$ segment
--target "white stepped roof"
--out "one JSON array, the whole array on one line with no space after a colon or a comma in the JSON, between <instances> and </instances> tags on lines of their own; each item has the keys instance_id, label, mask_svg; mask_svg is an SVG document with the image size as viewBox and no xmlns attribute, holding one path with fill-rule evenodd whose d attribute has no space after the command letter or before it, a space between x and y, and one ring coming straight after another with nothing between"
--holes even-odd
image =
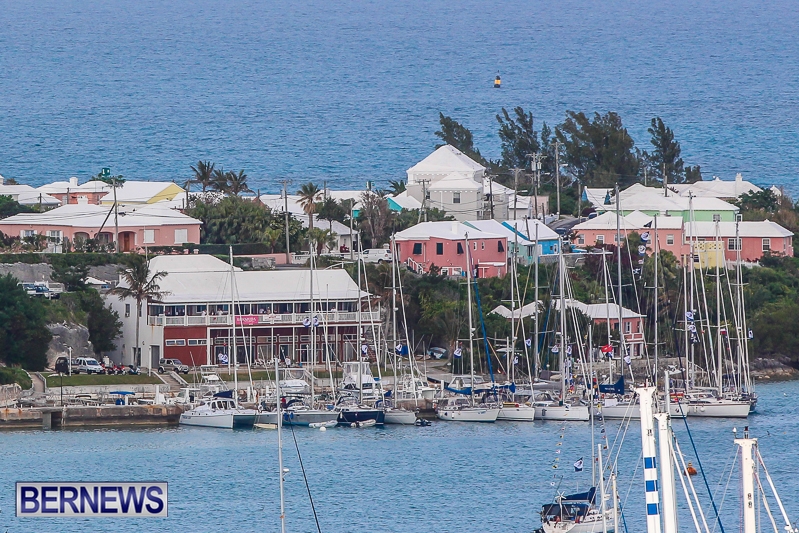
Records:
<instances>
[{"instance_id":1,"label":"white stepped roof","mask_svg":"<svg viewBox=\"0 0 799 533\"><path fill-rule=\"evenodd\" d=\"M641 212L642 211L635 211L624 217L626 221L639 228L644 228L646 227L654 229L654 217ZM681 216L657 216L657 223L658 229L681 229L683 225L683 220Z\"/></svg>"},{"instance_id":2,"label":"white stepped roof","mask_svg":"<svg viewBox=\"0 0 799 533\"><path fill-rule=\"evenodd\" d=\"M28 185L23 184L15 185L10 185L0 184L0 196L9 196L22 205L37 205L40 203L45 206L56 206L61 204L60 200L51 196Z\"/></svg>"},{"instance_id":3,"label":"white stepped roof","mask_svg":"<svg viewBox=\"0 0 799 533\"><path fill-rule=\"evenodd\" d=\"M473 173L483 171L486 168L476 162L455 148L449 145L445 145L440 147L417 164L408 169L408 174L415 173L424 174L429 173L438 174L436 173L463 172Z\"/></svg>"},{"instance_id":4,"label":"white stepped roof","mask_svg":"<svg viewBox=\"0 0 799 533\"><path fill-rule=\"evenodd\" d=\"M185 303L226 302L231 299L231 279L230 266L223 261L207 255L184 255L180 256L157 256L150 261L150 270L154 272L164 271L168 274L159 281L160 290L168 292L162 299L163 303ZM310 301L310 270L241 271L237 268L234 276L236 301L248 302ZM314 297L335 300L357 300L359 293L357 285L343 269L314 270Z\"/></svg>"},{"instance_id":5,"label":"white stepped roof","mask_svg":"<svg viewBox=\"0 0 799 533\"><path fill-rule=\"evenodd\" d=\"M609 211L574 226L573 230L577 231L582 230L616 230L617 226L617 219L615 211ZM632 223L623 216L618 220L618 226L621 231L633 231L642 227Z\"/></svg>"},{"instance_id":6,"label":"white stepped roof","mask_svg":"<svg viewBox=\"0 0 799 533\"><path fill-rule=\"evenodd\" d=\"M105 229L114 227L113 217L106 219L111 207L91 204L69 204L41 213L25 213L12 216L0 221L0 225L41 225L54 226L98 228L105 222ZM201 222L177 211L157 204L151 204L137 209L121 210L119 214L119 228L148 226L153 227L168 225L200 224Z\"/></svg>"},{"instance_id":7,"label":"white stepped roof","mask_svg":"<svg viewBox=\"0 0 799 533\"><path fill-rule=\"evenodd\" d=\"M553 230L547 226L542 221L532 218L524 219L510 220L503 222L506 224L517 230L520 234L527 236L528 240L535 241L536 233L539 241L546 240L555 240L559 239L559 235ZM529 236L528 233L528 226L529 228Z\"/></svg>"},{"instance_id":8,"label":"white stepped roof","mask_svg":"<svg viewBox=\"0 0 799 533\"><path fill-rule=\"evenodd\" d=\"M534 301L519 308L512 310L504 305L500 305L493 309L489 314L496 314L508 319L512 318L518 320L518 319L533 316L538 312L539 307Z\"/></svg>"},{"instance_id":9,"label":"white stepped roof","mask_svg":"<svg viewBox=\"0 0 799 533\"><path fill-rule=\"evenodd\" d=\"M420 201L413 197L409 196L407 191L403 191L395 196L391 197L391 200L399 206L400 208L410 210L420 209L422 205Z\"/></svg>"},{"instance_id":10,"label":"white stepped roof","mask_svg":"<svg viewBox=\"0 0 799 533\"><path fill-rule=\"evenodd\" d=\"M429 191L478 191L483 189L480 184L462 173L454 172L437 181L433 182L428 188Z\"/></svg>"},{"instance_id":11,"label":"white stepped roof","mask_svg":"<svg viewBox=\"0 0 799 533\"><path fill-rule=\"evenodd\" d=\"M772 221L766 220L762 221L743 221L738 223L738 237L777 238L789 237L793 235L791 231ZM735 222L693 222L685 224L686 236L690 238L695 236L709 239L713 239L717 234L721 238L734 238L736 233Z\"/></svg>"},{"instance_id":12,"label":"white stepped roof","mask_svg":"<svg viewBox=\"0 0 799 533\"><path fill-rule=\"evenodd\" d=\"M479 220L475 221L465 221L464 224L472 227L480 231L505 236L508 240L508 242L513 242L517 235L512 229L495 220ZM518 235L518 239L520 243L524 243L528 240L522 235Z\"/></svg>"},{"instance_id":13,"label":"white stepped roof","mask_svg":"<svg viewBox=\"0 0 799 533\"><path fill-rule=\"evenodd\" d=\"M619 316L618 305L612 302L608 304L604 303L590 304L586 304L575 299L565 298L565 307L577 309L590 318L594 320L618 320ZM622 307L622 315L624 319L637 318L641 318L645 316L625 307ZM555 308L560 310L560 300L556 298L552 300Z\"/></svg>"},{"instance_id":14,"label":"white stepped roof","mask_svg":"<svg viewBox=\"0 0 799 533\"><path fill-rule=\"evenodd\" d=\"M707 181L701 181L690 184L676 184L671 187L678 191L680 196L686 197L692 194L698 197L736 198L745 193L762 191L761 188L748 181L744 180L739 172L734 180L729 181L714 177L714 179Z\"/></svg>"},{"instance_id":15,"label":"white stepped roof","mask_svg":"<svg viewBox=\"0 0 799 533\"><path fill-rule=\"evenodd\" d=\"M431 238L437 238L451 240L463 240L467 234L470 240L478 239L497 238L503 238L503 235L488 232L484 232L459 222L449 221L442 221L440 222L424 222L397 233L395 238L397 241L422 240L428 240Z\"/></svg>"}]
</instances>

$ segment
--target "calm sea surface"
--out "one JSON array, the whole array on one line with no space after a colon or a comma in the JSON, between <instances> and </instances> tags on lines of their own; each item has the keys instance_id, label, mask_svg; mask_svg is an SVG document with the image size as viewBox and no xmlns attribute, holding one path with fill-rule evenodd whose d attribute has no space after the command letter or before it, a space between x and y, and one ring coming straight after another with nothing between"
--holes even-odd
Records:
<instances>
[{"instance_id":1,"label":"calm sea surface","mask_svg":"<svg viewBox=\"0 0 799 533\"><path fill-rule=\"evenodd\" d=\"M0 532L166 531L279 531L276 431L265 430L231 431L180 427L171 429L116 431L27 431L0 433ZM427 428L401 427L320 430L299 429L295 431L323 533L382 532L530 532L540 524L536 512L560 490L584 489L590 482L590 459L583 473L574 473L571 464L581 457L590 457L590 424L528 423L464 424L438 422ZM170 498L168 519L126 520L14 519L14 481L168 480ZM760 386L762 409L748 420L791 518L799 519L799 482L795 476L799 427L796 404L799 382ZM739 531L738 466L729 478L734 454L732 427L743 428L742 421L689 419L690 427L727 531ZM635 422L629 426L619 459L619 488L630 533L645 529L643 485L640 462L640 428ZM288 532L316 531L291 432L286 432L284 452L289 473L286 486ZM697 464L682 420L674 423L684 453ZM625 438L619 422L607 422L604 428L610 442ZM692 530L684 504L683 529ZM602 425L595 426L595 438L601 443ZM552 466L558 456L562 467L555 471ZM698 475L694 481L706 494Z\"/></svg>"},{"instance_id":2,"label":"calm sea surface","mask_svg":"<svg viewBox=\"0 0 799 533\"><path fill-rule=\"evenodd\" d=\"M561 122L566 110L619 111L641 149L649 147L646 129L652 116L662 116L682 143L686 164L701 164L704 175L731 179L737 171L760 185L782 184L799 193L799 3L791 0L676 0L672 2L566 0L559 2L461 0L355 1L153 0L0 0L0 174L36 185L74 175L84 179L105 166L132 179L187 179L190 164L206 157L229 169L247 169L254 188L276 192L279 179L328 181L335 187L361 187L367 178L381 183L404 176L404 171L434 148L439 110L462 121L475 132L477 145L488 157L499 157L495 115L500 108L521 105L551 125ZM491 80L500 71L504 88L494 91Z\"/></svg>"}]
</instances>

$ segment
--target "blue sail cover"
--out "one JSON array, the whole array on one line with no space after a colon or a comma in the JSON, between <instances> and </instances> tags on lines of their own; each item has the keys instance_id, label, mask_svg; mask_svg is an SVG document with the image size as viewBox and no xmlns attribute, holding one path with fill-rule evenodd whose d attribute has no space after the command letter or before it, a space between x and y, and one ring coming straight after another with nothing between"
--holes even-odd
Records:
<instances>
[{"instance_id":1,"label":"blue sail cover","mask_svg":"<svg viewBox=\"0 0 799 533\"><path fill-rule=\"evenodd\" d=\"M596 495L596 487L592 487L589 491L570 495L564 496L561 501L580 501L593 503Z\"/></svg>"},{"instance_id":2,"label":"blue sail cover","mask_svg":"<svg viewBox=\"0 0 799 533\"><path fill-rule=\"evenodd\" d=\"M599 393L606 393L623 395L625 392L625 387L624 378L622 375L615 384L609 385L599 385Z\"/></svg>"}]
</instances>

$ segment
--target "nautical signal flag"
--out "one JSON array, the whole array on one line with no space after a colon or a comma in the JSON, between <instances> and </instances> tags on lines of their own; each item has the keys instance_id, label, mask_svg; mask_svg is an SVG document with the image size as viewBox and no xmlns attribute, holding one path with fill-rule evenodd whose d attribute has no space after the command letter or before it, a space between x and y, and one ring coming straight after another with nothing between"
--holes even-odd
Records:
<instances>
[{"instance_id":1,"label":"nautical signal flag","mask_svg":"<svg viewBox=\"0 0 799 533\"><path fill-rule=\"evenodd\" d=\"M583 470L583 466L584 462L582 456L580 459L573 464L576 473L577 472L582 472Z\"/></svg>"},{"instance_id":2,"label":"nautical signal flag","mask_svg":"<svg viewBox=\"0 0 799 533\"><path fill-rule=\"evenodd\" d=\"M613 352L613 348L612 345L608 344L609 345L605 345L600 348L602 353L611 353Z\"/></svg>"}]
</instances>

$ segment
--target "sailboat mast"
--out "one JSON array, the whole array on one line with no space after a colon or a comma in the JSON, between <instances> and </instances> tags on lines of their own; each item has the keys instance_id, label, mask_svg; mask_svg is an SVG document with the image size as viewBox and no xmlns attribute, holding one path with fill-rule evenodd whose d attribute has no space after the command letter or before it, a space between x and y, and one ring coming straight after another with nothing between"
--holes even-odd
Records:
<instances>
[{"instance_id":1,"label":"sailboat mast","mask_svg":"<svg viewBox=\"0 0 799 533\"><path fill-rule=\"evenodd\" d=\"M359 404L363 404L362 367L362 348L365 343L365 337L362 338L363 334L362 319L362 302L361 279L361 274L362 254L361 249L360 234L358 234L358 248L357 269L358 301L358 334L357 336L358 340L361 344L357 347L358 377Z\"/></svg>"},{"instance_id":2,"label":"sailboat mast","mask_svg":"<svg viewBox=\"0 0 799 533\"><path fill-rule=\"evenodd\" d=\"M310 247L311 252L309 261L310 269L310 280L309 284L310 292L310 316L309 320L310 338L310 352L309 356L310 376L310 389L311 395L310 402L310 406L313 410L315 402L315 390L314 367L316 355L316 329L317 325L314 320L314 288L313 284L314 270L314 256L313 251L314 247L312 243Z\"/></svg>"},{"instance_id":3,"label":"sailboat mast","mask_svg":"<svg viewBox=\"0 0 799 533\"><path fill-rule=\"evenodd\" d=\"M654 351L654 383L656 390L658 383L658 356L659 352L658 341L658 318L659 320L658 307L658 271L659 253L658 228L657 224L658 216L657 212L654 216L654 248L653 252L654 258ZM666 404L668 407L668 398L666 398Z\"/></svg>"},{"instance_id":4,"label":"sailboat mast","mask_svg":"<svg viewBox=\"0 0 799 533\"><path fill-rule=\"evenodd\" d=\"M472 270L471 257L469 245L468 232L464 234L465 240L467 256L467 302L468 316L469 338L470 362L470 374L471 378L470 387L471 404L474 405L474 381L475 377L474 372L474 345L473 341L474 335L471 301L471 286Z\"/></svg>"},{"instance_id":5,"label":"sailboat mast","mask_svg":"<svg viewBox=\"0 0 799 533\"><path fill-rule=\"evenodd\" d=\"M537 368L539 364L539 318L540 310L538 306L539 298L539 233L538 220L536 220L535 227L534 259L535 281L535 322L534 326L535 330L534 349L534 364ZM531 393L534 379L534 377L531 373ZM528 230L528 237L529 235L529 228Z\"/></svg>"},{"instance_id":6,"label":"sailboat mast","mask_svg":"<svg viewBox=\"0 0 799 533\"><path fill-rule=\"evenodd\" d=\"M605 291L606 321L607 344L611 345L610 302L609 292L610 278L609 270L607 264L607 251L602 249L603 275L604 287ZM609 374L608 378L610 383L613 383L613 373L614 365L612 355L608 361L609 369Z\"/></svg>"},{"instance_id":7,"label":"sailboat mast","mask_svg":"<svg viewBox=\"0 0 799 533\"><path fill-rule=\"evenodd\" d=\"M722 371L723 359L721 327L721 299L722 295L720 285L720 265L721 257L719 229L719 222L717 221L715 225L716 237L715 241L716 247L716 266L715 270L716 296L717 339L717 382L719 397L723 395L723 376Z\"/></svg>"},{"instance_id":8,"label":"sailboat mast","mask_svg":"<svg viewBox=\"0 0 799 533\"><path fill-rule=\"evenodd\" d=\"M285 511L284 488L284 472L282 448L282 423L281 400L278 372L279 374L279 358L274 358L275 370L275 380L277 404L277 429L278 451L279 473L280 505L280 510L281 532L285 533Z\"/></svg>"},{"instance_id":9,"label":"sailboat mast","mask_svg":"<svg viewBox=\"0 0 799 533\"><path fill-rule=\"evenodd\" d=\"M616 241L617 263L618 291L617 305L618 309L618 322L620 342L620 355L623 361L626 354L625 345L625 337L624 333L622 297L622 283L621 242L621 221L620 198L620 193L618 183L615 187L616 213Z\"/></svg>"},{"instance_id":10,"label":"sailboat mast","mask_svg":"<svg viewBox=\"0 0 799 533\"><path fill-rule=\"evenodd\" d=\"M688 287L690 295L690 310L693 314L694 306L694 296L695 276L694 255L695 249L694 242L696 231L693 212L693 196L689 191L689 222L691 226L691 234L689 252L690 250L690 259L688 263L690 278L690 286ZM690 348L689 373L689 379L691 387L695 386L695 348L692 342Z\"/></svg>"},{"instance_id":11,"label":"sailboat mast","mask_svg":"<svg viewBox=\"0 0 799 533\"><path fill-rule=\"evenodd\" d=\"M392 273L392 340L395 347L399 345L397 337L397 301L396 270L398 267L396 261L392 261L391 269ZM398 354L394 348L394 387L396 391L397 369ZM392 246L392 256L396 253L395 234L392 234L391 240Z\"/></svg>"},{"instance_id":12,"label":"sailboat mast","mask_svg":"<svg viewBox=\"0 0 799 533\"><path fill-rule=\"evenodd\" d=\"M560 323L561 339L559 353L559 368L562 377L561 382L561 405L565 403L566 385L566 375L564 366L564 362L566 346L566 323L565 292L565 267L563 253L563 238L560 236L558 245L559 257L559 280L560 302Z\"/></svg>"},{"instance_id":13,"label":"sailboat mast","mask_svg":"<svg viewBox=\"0 0 799 533\"><path fill-rule=\"evenodd\" d=\"M232 334L231 347L233 363L234 385L234 399L238 400L238 395L237 360L236 323L236 310L235 303L234 280L234 269L232 245L229 248L230 269L231 279L231 312L230 314L232 322L231 326L232 330ZM230 375L231 363L231 357L228 357L228 369Z\"/></svg>"}]
</instances>

